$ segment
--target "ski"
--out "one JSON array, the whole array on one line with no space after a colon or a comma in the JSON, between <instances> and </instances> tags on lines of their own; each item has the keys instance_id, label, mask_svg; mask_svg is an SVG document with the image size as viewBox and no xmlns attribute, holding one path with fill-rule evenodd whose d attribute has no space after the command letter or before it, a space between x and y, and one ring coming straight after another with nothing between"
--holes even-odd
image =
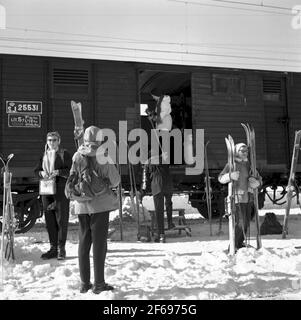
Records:
<instances>
[{"instance_id":1,"label":"ski","mask_svg":"<svg viewBox=\"0 0 301 320\"><path fill-rule=\"evenodd\" d=\"M229 222L229 254L234 256L235 252L235 208L234 187L232 179L228 184L227 210ZM226 137L225 140L227 149L228 157L229 175L231 180L231 174L234 170L235 172L234 150L234 143L233 139L229 134L227 139Z\"/></svg>"},{"instance_id":2,"label":"ski","mask_svg":"<svg viewBox=\"0 0 301 320\"><path fill-rule=\"evenodd\" d=\"M82 117L82 105L79 101L78 103L72 100L71 103L71 107L74 119L74 136L76 147L79 147L82 143L83 145L84 126L84 121Z\"/></svg>"},{"instance_id":3,"label":"ski","mask_svg":"<svg viewBox=\"0 0 301 320\"><path fill-rule=\"evenodd\" d=\"M123 203L122 195L123 197L122 178L122 173L121 166L119 162L119 149L118 144L117 142L113 140L113 142L116 148L116 166L120 177L120 181L117 188L118 201L119 205L119 218L120 236L120 240L123 241L123 217L122 215L123 211L122 207Z\"/></svg>"},{"instance_id":4,"label":"ski","mask_svg":"<svg viewBox=\"0 0 301 320\"><path fill-rule=\"evenodd\" d=\"M4 169L3 174L3 201L2 224L1 247L1 263L2 283L3 281L3 265L5 258L8 262L10 259L15 260L14 249L14 237L16 224L15 221L15 215L13 202L11 190L11 186L12 174L9 170L9 161L13 158L14 154L10 154L6 160L0 157Z\"/></svg>"},{"instance_id":5,"label":"ski","mask_svg":"<svg viewBox=\"0 0 301 320\"><path fill-rule=\"evenodd\" d=\"M211 196L212 196L210 179L208 162L207 149L209 142L208 140L205 145L204 152L204 158L205 176L205 186L206 200L208 213L210 229L210 236L212 236L212 209Z\"/></svg>"},{"instance_id":6,"label":"ski","mask_svg":"<svg viewBox=\"0 0 301 320\"><path fill-rule=\"evenodd\" d=\"M123 193L122 184L122 176L121 167L119 163L118 157L119 151L116 158L117 171L118 170L120 177L120 183L119 183L117 192L118 192L119 211L119 220L120 236L120 240L123 241L123 225L122 208L122 203L123 205L122 196L122 191ZM116 150L118 150L117 148Z\"/></svg>"},{"instance_id":7,"label":"ski","mask_svg":"<svg viewBox=\"0 0 301 320\"><path fill-rule=\"evenodd\" d=\"M137 217L137 240L140 240L140 234L139 207L139 203L137 197L137 192L135 184L135 178L132 165L130 162L129 158L128 161L128 167L130 182L130 192L131 208L133 213L134 214L132 215ZM135 202L135 195L136 197L136 205Z\"/></svg>"},{"instance_id":8,"label":"ski","mask_svg":"<svg viewBox=\"0 0 301 320\"><path fill-rule=\"evenodd\" d=\"M297 191L295 189L295 175L297 167L298 158L299 154L301 137L301 130L295 132L294 147L292 156L290 172L287 188L286 187L287 195L287 202L283 225L282 238L285 239L288 233L288 219L290 211L292 198L293 196L293 191Z\"/></svg>"},{"instance_id":9,"label":"ski","mask_svg":"<svg viewBox=\"0 0 301 320\"><path fill-rule=\"evenodd\" d=\"M141 236L141 232L140 228L141 226L140 219L140 208L139 206L140 204L138 192L136 184L136 181L134 169L132 165L133 164L130 164L131 168L132 176L133 177L132 181L133 181L134 192L136 200L136 204L137 220L137 238L141 239L140 238Z\"/></svg>"},{"instance_id":10,"label":"ski","mask_svg":"<svg viewBox=\"0 0 301 320\"><path fill-rule=\"evenodd\" d=\"M248 124L245 124L241 123L242 126L246 134L248 149L249 147L249 156L251 168L251 175L256 178L258 178L258 175L256 161L256 149L255 132L254 128ZM261 249L262 245L260 234L259 216L258 195L258 189L256 188L253 193L254 197L255 220L256 230L256 239L257 249Z\"/></svg>"}]
</instances>

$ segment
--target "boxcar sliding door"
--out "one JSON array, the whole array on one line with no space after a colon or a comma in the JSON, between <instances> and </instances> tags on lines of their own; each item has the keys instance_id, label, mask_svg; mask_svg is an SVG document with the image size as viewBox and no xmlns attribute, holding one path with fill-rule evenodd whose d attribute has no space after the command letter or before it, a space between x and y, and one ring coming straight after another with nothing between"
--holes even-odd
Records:
<instances>
[{"instance_id":1,"label":"boxcar sliding door","mask_svg":"<svg viewBox=\"0 0 301 320\"><path fill-rule=\"evenodd\" d=\"M271 78L273 77L263 77L263 90L264 108L265 116L266 138L266 147L267 161L268 165L280 165L285 168L288 162L289 158L288 131L288 120L286 100L285 81L284 77Z\"/></svg>"}]
</instances>

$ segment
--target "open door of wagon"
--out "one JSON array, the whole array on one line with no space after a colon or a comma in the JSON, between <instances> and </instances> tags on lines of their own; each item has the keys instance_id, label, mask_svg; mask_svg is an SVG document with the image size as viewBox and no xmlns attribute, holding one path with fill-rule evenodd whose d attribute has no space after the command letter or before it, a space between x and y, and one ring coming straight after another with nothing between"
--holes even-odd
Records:
<instances>
[{"instance_id":1,"label":"open door of wagon","mask_svg":"<svg viewBox=\"0 0 301 320\"><path fill-rule=\"evenodd\" d=\"M172 169L175 172L183 171L185 163L183 151L184 129L192 129L191 100L191 73L155 70L142 70L139 72L140 104L141 128L147 132L150 142L151 129L156 127L156 123L153 123L154 127L152 125L145 111L148 108L155 111L157 102L154 97L159 97L163 95L168 95L170 98L172 125L172 129L178 129L181 133L182 142L176 141L171 135L170 142L170 161ZM182 150L181 161L175 161L176 152ZM175 152L175 143L181 143L181 148L178 148Z\"/></svg>"}]
</instances>

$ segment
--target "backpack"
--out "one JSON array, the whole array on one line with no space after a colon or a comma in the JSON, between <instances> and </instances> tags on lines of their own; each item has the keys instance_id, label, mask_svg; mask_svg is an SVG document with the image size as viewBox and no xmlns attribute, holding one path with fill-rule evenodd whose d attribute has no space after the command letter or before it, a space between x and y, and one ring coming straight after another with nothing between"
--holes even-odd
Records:
<instances>
[{"instance_id":1,"label":"backpack","mask_svg":"<svg viewBox=\"0 0 301 320\"><path fill-rule=\"evenodd\" d=\"M91 158L87 156L82 155L78 153L77 156L77 161L80 161L79 169L71 173L68 178L66 182L65 189L65 195L67 199L81 201L87 201L91 200L96 196L101 194L107 191L109 183L108 179L103 179L96 171L93 167Z\"/></svg>"},{"instance_id":2,"label":"backpack","mask_svg":"<svg viewBox=\"0 0 301 320\"><path fill-rule=\"evenodd\" d=\"M282 232L282 226L277 219L276 215L272 212L267 212L265 215L264 220L260 227L260 233L261 235L274 234L281 234Z\"/></svg>"},{"instance_id":3,"label":"backpack","mask_svg":"<svg viewBox=\"0 0 301 320\"><path fill-rule=\"evenodd\" d=\"M151 227L147 225L142 225L144 224L140 225L140 231L138 235L137 236L137 240L143 242L150 242L151 240Z\"/></svg>"}]
</instances>

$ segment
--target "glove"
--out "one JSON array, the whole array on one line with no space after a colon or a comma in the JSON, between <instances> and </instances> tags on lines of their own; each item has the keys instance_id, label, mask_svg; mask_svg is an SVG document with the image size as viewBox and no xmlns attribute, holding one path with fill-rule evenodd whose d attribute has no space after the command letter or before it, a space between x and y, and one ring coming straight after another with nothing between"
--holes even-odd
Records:
<instances>
[{"instance_id":1,"label":"glove","mask_svg":"<svg viewBox=\"0 0 301 320\"><path fill-rule=\"evenodd\" d=\"M51 179L55 177L59 174L59 170L54 170L49 177L50 179L51 177Z\"/></svg>"},{"instance_id":2,"label":"glove","mask_svg":"<svg viewBox=\"0 0 301 320\"><path fill-rule=\"evenodd\" d=\"M260 182L255 178L253 177L249 177L249 184L250 188L255 189L259 187L260 186Z\"/></svg>"},{"instance_id":3,"label":"glove","mask_svg":"<svg viewBox=\"0 0 301 320\"><path fill-rule=\"evenodd\" d=\"M48 176L46 172L44 171L40 171L40 176L41 174L42 178L48 178Z\"/></svg>"},{"instance_id":4,"label":"glove","mask_svg":"<svg viewBox=\"0 0 301 320\"><path fill-rule=\"evenodd\" d=\"M233 180L237 181L239 177L240 174L239 171L233 171L235 172L231 172L230 177L231 180Z\"/></svg>"}]
</instances>

